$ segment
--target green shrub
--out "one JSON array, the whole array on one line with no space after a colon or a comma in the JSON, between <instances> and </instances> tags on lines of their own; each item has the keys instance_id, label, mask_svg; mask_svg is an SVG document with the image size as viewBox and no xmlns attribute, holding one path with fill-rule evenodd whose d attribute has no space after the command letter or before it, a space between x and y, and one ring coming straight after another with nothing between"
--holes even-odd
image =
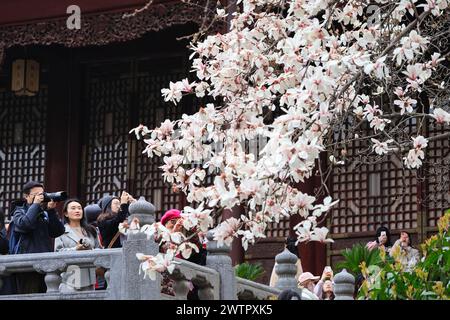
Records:
<instances>
[{"instance_id":1,"label":"green shrub","mask_svg":"<svg viewBox=\"0 0 450 320\"><path fill-rule=\"evenodd\" d=\"M337 264L337 269L339 271L345 268L346 270L356 276L360 273L360 266L363 261L367 267L373 265L377 266L381 265L381 260L379 252L380 251L376 249L372 250L367 249L365 245L360 244L356 244L350 249L345 249L342 253L345 260Z\"/></svg>"},{"instance_id":2,"label":"green shrub","mask_svg":"<svg viewBox=\"0 0 450 320\"><path fill-rule=\"evenodd\" d=\"M398 259L400 252L393 252L393 261L389 261L384 250L379 251L382 262L380 266L369 267L363 262L361 266L361 270L365 279L359 291L358 295L359 299L388 300L404 299L413 300L450 300L450 236L449 232L450 218L450 209L442 216L438 223L438 233L429 238L421 246L423 257L411 272L405 272L401 263Z\"/></svg>"},{"instance_id":3,"label":"green shrub","mask_svg":"<svg viewBox=\"0 0 450 320\"><path fill-rule=\"evenodd\" d=\"M235 266L235 272L236 276L245 279L249 280L254 281L264 274L266 272L265 271L261 265L262 264L250 264L246 262Z\"/></svg>"}]
</instances>

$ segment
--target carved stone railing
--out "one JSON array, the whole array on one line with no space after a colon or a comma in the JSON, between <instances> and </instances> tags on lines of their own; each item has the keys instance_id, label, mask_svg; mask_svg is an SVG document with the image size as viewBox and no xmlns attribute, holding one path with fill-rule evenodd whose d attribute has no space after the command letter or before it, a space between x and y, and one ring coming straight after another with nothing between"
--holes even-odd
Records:
<instances>
[{"instance_id":1,"label":"carved stone railing","mask_svg":"<svg viewBox=\"0 0 450 320\"><path fill-rule=\"evenodd\" d=\"M239 300L268 300L272 298L276 297L280 294L281 290L258 283L245 279L237 277L237 296Z\"/></svg>"},{"instance_id":2,"label":"carved stone railing","mask_svg":"<svg viewBox=\"0 0 450 320\"><path fill-rule=\"evenodd\" d=\"M168 299L186 300L189 292L192 288L192 285L195 285L197 289L197 293L200 300L219 300L220 296L220 278L219 274L216 270L179 259L176 259L177 265L173 272L169 277L173 282L173 288L176 296L168 296Z\"/></svg>"},{"instance_id":3,"label":"carved stone railing","mask_svg":"<svg viewBox=\"0 0 450 320\"><path fill-rule=\"evenodd\" d=\"M0 256L0 276L7 276L24 273L37 272L45 275L44 280L47 287L47 293L33 294L0 296L0 299L70 299L88 297L95 297L97 299L105 299L110 297L110 293L114 290L114 281L111 281L111 276L115 278L119 276L116 272L110 272L111 266L119 264L122 257L122 249L112 249L108 250L74 251L29 254L24 254ZM83 291L83 294L77 293L64 293L60 292L60 285L64 276L64 272L87 268L97 268L102 267L106 269L105 278L108 284L108 290L104 292L96 291Z\"/></svg>"},{"instance_id":4,"label":"carved stone railing","mask_svg":"<svg viewBox=\"0 0 450 320\"><path fill-rule=\"evenodd\" d=\"M47 293L12 295L0 295L0 300L23 299L54 299L65 300L92 299L125 300L182 300L187 299L188 294L195 285L198 298L202 300L227 300L270 299L278 295L282 290L291 289L298 290L295 275L296 269L295 264L297 257L286 251L276 257L277 265L276 270L279 280L276 289L271 287L236 277L230 255L230 246L219 246L211 231L207 233L207 249L206 266L202 266L177 258L175 270L169 275L175 295L171 296L161 292L161 283L162 277L159 273L155 280L145 279L139 269L141 262L137 259L136 254L156 255L159 251L159 245L152 239L147 239L145 234L138 231L130 233L122 248L114 249L100 249L85 251L69 251L45 253L12 255L0 256L0 286L2 277L29 272L37 272L45 275L44 279L47 287ZM66 283L73 278L70 272L86 268L99 268L106 268L105 278L107 283L107 290L97 290L60 292L60 286L62 282ZM154 223L155 219L155 208L142 198L129 207L130 214L129 223L136 217L141 225ZM350 285L350 281L343 276L343 288L342 293Z\"/></svg>"}]
</instances>

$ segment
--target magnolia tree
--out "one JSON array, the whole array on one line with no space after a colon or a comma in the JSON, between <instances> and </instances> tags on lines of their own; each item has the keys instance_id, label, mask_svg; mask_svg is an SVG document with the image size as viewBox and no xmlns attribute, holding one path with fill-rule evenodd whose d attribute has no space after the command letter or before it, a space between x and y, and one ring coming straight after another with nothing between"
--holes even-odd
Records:
<instances>
[{"instance_id":1,"label":"magnolia tree","mask_svg":"<svg viewBox=\"0 0 450 320\"><path fill-rule=\"evenodd\" d=\"M176 104L187 94L212 101L199 107L197 112L177 120L165 120L160 127L150 129L142 125L132 130L138 139L143 138L146 144L144 152L148 157L163 157L163 177L176 190L185 193L190 204L182 212L182 230L171 232L159 223L144 226L139 230L156 239L166 248L165 254L154 256L138 255L143 271L153 279L157 271L173 270L175 255L186 257L199 249L192 238L211 229L219 245L230 245L234 238L241 238L245 250L259 238L264 238L268 225L297 214L303 219L295 228L299 242L310 241L330 242L327 228L317 226L320 220L338 200L326 195L321 202L316 194L306 194L297 188L299 182L304 182L314 174L322 154L327 153L328 167L345 165L346 146L359 140L367 147L360 153L379 157L395 154L401 157L406 168L413 170L421 167L429 139L450 138L448 131L431 137L424 134L426 125L432 123L445 129L450 124L448 85L448 64L449 12L447 0L380 0L376 1L328 0L241 0L232 12L226 8L217 8L217 19L229 19L229 27L227 32L195 38L191 46L192 71L196 79L184 79L161 91L165 101ZM215 213L241 205L244 213L239 218L231 217L215 225ZM265 146L257 153L248 151L244 142L264 138Z\"/></svg>"}]
</instances>

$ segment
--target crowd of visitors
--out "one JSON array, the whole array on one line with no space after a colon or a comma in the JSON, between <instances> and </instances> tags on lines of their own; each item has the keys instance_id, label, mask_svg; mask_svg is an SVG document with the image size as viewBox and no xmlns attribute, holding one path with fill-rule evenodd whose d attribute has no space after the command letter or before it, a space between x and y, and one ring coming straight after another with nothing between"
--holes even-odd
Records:
<instances>
[{"instance_id":1,"label":"crowd of visitors","mask_svg":"<svg viewBox=\"0 0 450 320\"><path fill-rule=\"evenodd\" d=\"M279 295L278 299L287 300L296 300L305 297L314 300L334 300L335 296L334 291L334 272L330 266L326 266L323 271L321 276L315 276L310 272L302 272L301 260L295 245L291 252L297 255L297 273L296 278L298 283L298 287L301 288L301 296L297 294L292 290L285 290ZM382 249L391 256L396 255L399 259L405 272L411 272L420 259L419 251L411 246L410 234L406 231L400 231L400 238L391 245L391 236L390 231L387 227L383 226L377 229L374 241L370 241L366 244L367 250L377 250ZM275 287L277 280L276 274L274 277L276 263L275 263L270 282L270 286ZM362 282L362 276L361 274L356 277L355 295ZM287 243L291 242L292 238L288 238Z\"/></svg>"},{"instance_id":2,"label":"crowd of visitors","mask_svg":"<svg viewBox=\"0 0 450 320\"><path fill-rule=\"evenodd\" d=\"M22 188L23 200L16 202L11 211L10 224L5 224L4 212L0 209L0 254L22 254L84 250L92 250L121 247L126 238L119 230L119 225L127 220L129 216L129 205L136 201L129 193L123 191L120 197L108 195L98 200L98 202L84 207L82 202L77 199L70 199L64 202L61 219L55 209L57 203L52 200L45 199L44 185L38 182L30 181ZM61 292L70 292L106 289L107 285L104 275L106 270L102 268L79 268L75 266L68 266L67 270L62 275L62 282L59 288ZM43 275L36 272L28 272L4 277L0 294L12 294L43 293L47 291ZM183 219L179 210L171 209L162 216L161 223L173 232L181 231ZM198 243L199 253L195 252L189 257L189 261L202 265L206 265L206 249L202 236L197 234L191 241ZM195 299L196 289L194 285L191 291ZM161 247L163 253L167 248Z\"/></svg>"},{"instance_id":3,"label":"crowd of visitors","mask_svg":"<svg viewBox=\"0 0 450 320\"><path fill-rule=\"evenodd\" d=\"M13 208L9 225L5 224L5 216L0 208L0 254L19 254L84 250L95 250L109 248L120 248L126 239L119 231L119 225L128 219L129 213L129 205L136 200L124 190L119 197L108 195L98 200L98 202L84 207L79 199L70 199L64 202L61 219L56 210L56 202L45 198L44 185L38 182L30 181L23 188L23 199ZM325 267L321 276L316 276L309 272L303 272L295 237L286 239L286 248L298 257L296 278L302 295L298 295L295 291L282 293L279 299L299 299L334 300L334 273L330 266ZM411 246L410 235L405 231L400 232L400 238L391 246L391 237L388 227L377 228L375 239L366 244L369 250L383 249L391 255L396 252L400 253L401 262L406 271L411 270L419 260L419 251ZM104 276L105 270L101 268L78 268L69 266L63 276L59 291L64 292L106 289L107 285ZM46 291L44 276L36 272L30 272L3 277L3 285L0 289L0 294L29 293L41 293ZM187 232L183 228L183 217L178 209L170 209L163 215L160 222L171 232ZM199 247L199 252L195 252L186 260L201 265L206 265L206 244L204 235L193 230L190 238ZM163 293L173 294L172 283L166 275L163 279ZM270 286L275 287L278 280L275 263L270 279ZM196 286L191 283L190 299L198 299ZM160 251L164 252L169 248L161 246Z\"/></svg>"}]
</instances>

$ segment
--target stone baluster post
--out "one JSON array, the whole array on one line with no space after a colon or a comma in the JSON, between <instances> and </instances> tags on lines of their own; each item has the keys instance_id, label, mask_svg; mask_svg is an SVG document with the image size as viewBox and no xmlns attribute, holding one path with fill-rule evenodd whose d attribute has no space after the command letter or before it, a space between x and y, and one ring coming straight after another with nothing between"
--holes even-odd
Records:
<instances>
[{"instance_id":1,"label":"stone baluster post","mask_svg":"<svg viewBox=\"0 0 450 320\"><path fill-rule=\"evenodd\" d=\"M46 284L47 288L47 293L54 292L59 292L59 287L62 281L61 272L65 270L67 266L65 262L57 260L46 262L42 262L34 264L33 267L37 272L46 274L44 280Z\"/></svg>"},{"instance_id":2,"label":"stone baluster post","mask_svg":"<svg viewBox=\"0 0 450 320\"><path fill-rule=\"evenodd\" d=\"M296 291L301 295L301 290L298 286L297 281L295 277L297 272L297 268L296 263L298 259L296 255L292 253L287 249L276 256L275 260L277 264L275 268L275 271L278 277L278 280L276 284L276 288L282 290L290 289Z\"/></svg>"},{"instance_id":3,"label":"stone baluster post","mask_svg":"<svg viewBox=\"0 0 450 320\"><path fill-rule=\"evenodd\" d=\"M232 265L232 261L230 255L230 247L224 245L218 248L217 241L213 239L213 232L209 231L207 234L208 243L207 241L207 251L206 266L218 271L220 278L220 294L219 296L221 300L237 300L237 284L234 269Z\"/></svg>"},{"instance_id":4,"label":"stone baluster post","mask_svg":"<svg viewBox=\"0 0 450 320\"><path fill-rule=\"evenodd\" d=\"M189 292L189 281L181 271L177 268L176 268L170 276L170 277L173 281L172 287L174 291L175 295L176 300L187 300L187 296Z\"/></svg>"},{"instance_id":5,"label":"stone baluster post","mask_svg":"<svg viewBox=\"0 0 450 320\"><path fill-rule=\"evenodd\" d=\"M137 259L136 254L141 253L154 256L158 254L159 250L158 244L152 239L147 240L146 234L139 232L130 232L126 241L123 243L123 249L121 298L129 300L156 300L161 299L161 276L157 275L155 282L149 279L143 279L143 273L139 274L140 261ZM140 197L140 199L130 205L129 210L130 211L129 224L135 218L139 218L139 223L141 227L146 224L151 224L155 222L155 209L153 205L146 201L144 197Z\"/></svg>"},{"instance_id":6,"label":"stone baluster post","mask_svg":"<svg viewBox=\"0 0 450 320\"><path fill-rule=\"evenodd\" d=\"M335 300L354 300L355 282L355 277L351 274L346 271L344 268L342 271L334 276L334 286Z\"/></svg>"},{"instance_id":7,"label":"stone baluster post","mask_svg":"<svg viewBox=\"0 0 450 320\"><path fill-rule=\"evenodd\" d=\"M192 283L196 285L198 289L198 296L200 300L214 300L214 289L208 282L205 278L201 277L198 277L191 279Z\"/></svg>"}]
</instances>

